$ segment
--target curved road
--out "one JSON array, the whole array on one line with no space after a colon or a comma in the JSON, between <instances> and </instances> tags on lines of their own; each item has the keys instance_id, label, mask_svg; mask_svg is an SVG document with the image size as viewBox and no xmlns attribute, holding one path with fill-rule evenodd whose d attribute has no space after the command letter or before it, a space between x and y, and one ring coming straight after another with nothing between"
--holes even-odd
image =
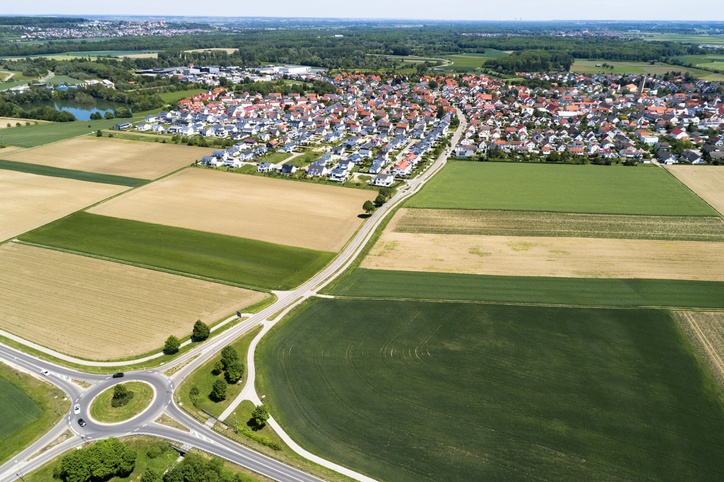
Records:
<instances>
[{"instance_id":1,"label":"curved road","mask_svg":"<svg viewBox=\"0 0 724 482\"><path fill-rule=\"evenodd\" d=\"M200 423L179 408L173 398L175 387L194 370L209 360L225 346L257 325L265 324L267 329L282 317L269 321L272 315L287 311L322 288L345 271L356 258L389 212L420 189L446 163L450 149L446 149L421 175L411 180L387 203L372 214L340 254L324 269L295 290L277 293L277 301L263 310L162 367L155 369L129 372L122 378L115 379L107 375L90 374L51 363L0 344L0 359L38 377L45 378L65 392L72 405L79 403L82 409L77 415L71 410L56 426L34 443L0 467L0 482L15 480L41 466L64 452L91 440L135 434L157 436L216 455L274 480L287 481L315 481L319 479L232 441ZM156 396L148 409L133 419L117 424L99 424L88 416L88 405L96 395L115 384L132 380L145 381L154 387ZM188 428L188 432L153 422L163 413ZM451 143L454 148L466 126L465 117L458 111L460 125L454 134ZM74 436L49 448L66 430L70 430ZM248 377L247 386L256 399L253 376ZM162 373L171 368L178 368L170 377ZM78 418L84 418L88 424L84 427L78 426ZM349 471L355 478L368 479L362 475ZM91 385L86 390L74 380ZM41 370L49 370L48 375L41 375ZM250 366L250 376L255 370ZM253 361L253 352L248 358Z\"/></svg>"}]
</instances>

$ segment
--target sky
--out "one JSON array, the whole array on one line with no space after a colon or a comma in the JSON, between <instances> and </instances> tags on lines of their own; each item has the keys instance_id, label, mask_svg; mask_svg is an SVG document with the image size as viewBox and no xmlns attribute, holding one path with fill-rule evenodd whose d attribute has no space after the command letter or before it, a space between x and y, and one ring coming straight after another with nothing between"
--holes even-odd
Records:
<instances>
[{"instance_id":1,"label":"sky","mask_svg":"<svg viewBox=\"0 0 724 482\"><path fill-rule=\"evenodd\" d=\"M0 15L35 15L39 14L90 15L230 16L299 17L370 18L441 20L642 20L724 20L724 6L721 0L583 0L339 0L276 0L269 2L254 0L214 0L210 1L188 0L123 0L119 1L85 0L33 0L17 1L3 0Z\"/></svg>"}]
</instances>

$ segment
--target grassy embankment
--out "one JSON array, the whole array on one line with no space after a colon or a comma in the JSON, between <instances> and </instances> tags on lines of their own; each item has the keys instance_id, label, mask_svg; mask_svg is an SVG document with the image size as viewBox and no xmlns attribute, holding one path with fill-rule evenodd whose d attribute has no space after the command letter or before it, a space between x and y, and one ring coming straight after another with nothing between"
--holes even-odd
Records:
<instances>
[{"instance_id":1,"label":"grassy embankment","mask_svg":"<svg viewBox=\"0 0 724 482\"><path fill-rule=\"evenodd\" d=\"M149 182L148 180L115 175L103 174L85 171L74 170L21 162L0 160L0 171L7 170L33 174L45 176L72 179L83 181L99 183L132 187L137 187L145 184Z\"/></svg>"}]
</instances>

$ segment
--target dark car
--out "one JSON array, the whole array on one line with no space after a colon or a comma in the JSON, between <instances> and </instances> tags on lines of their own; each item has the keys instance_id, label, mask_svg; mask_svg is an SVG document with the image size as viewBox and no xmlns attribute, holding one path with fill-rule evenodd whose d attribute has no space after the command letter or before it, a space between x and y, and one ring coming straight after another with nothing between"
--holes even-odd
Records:
<instances>
[{"instance_id":1,"label":"dark car","mask_svg":"<svg viewBox=\"0 0 724 482\"><path fill-rule=\"evenodd\" d=\"M114 373L112 376L112 378L120 378L124 377L124 373L122 372L117 372L119 373Z\"/></svg>"},{"instance_id":2,"label":"dark car","mask_svg":"<svg viewBox=\"0 0 724 482\"><path fill-rule=\"evenodd\" d=\"M85 427L87 425L86 421L82 418L80 418L79 420L78 418L78 423L81 427Z\"/></svg>"}]
</instances>

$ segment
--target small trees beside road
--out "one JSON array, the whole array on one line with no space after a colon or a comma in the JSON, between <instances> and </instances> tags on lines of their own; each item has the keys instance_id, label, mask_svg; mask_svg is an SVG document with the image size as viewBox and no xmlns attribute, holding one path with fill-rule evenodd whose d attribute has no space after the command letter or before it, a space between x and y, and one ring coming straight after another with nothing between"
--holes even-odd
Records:
<instances>
[{"instance_id":1,"label":"small trees beside road","mask_svg":"<svg viewBox=\"0 0 724 482\"><path fill-rule=\"evenodd\" d=\"M165 342L163 350L165 354L172 354L178 352L180 345L180 340L176 336L170 335Z\"/></svg>"}]
</instances>

